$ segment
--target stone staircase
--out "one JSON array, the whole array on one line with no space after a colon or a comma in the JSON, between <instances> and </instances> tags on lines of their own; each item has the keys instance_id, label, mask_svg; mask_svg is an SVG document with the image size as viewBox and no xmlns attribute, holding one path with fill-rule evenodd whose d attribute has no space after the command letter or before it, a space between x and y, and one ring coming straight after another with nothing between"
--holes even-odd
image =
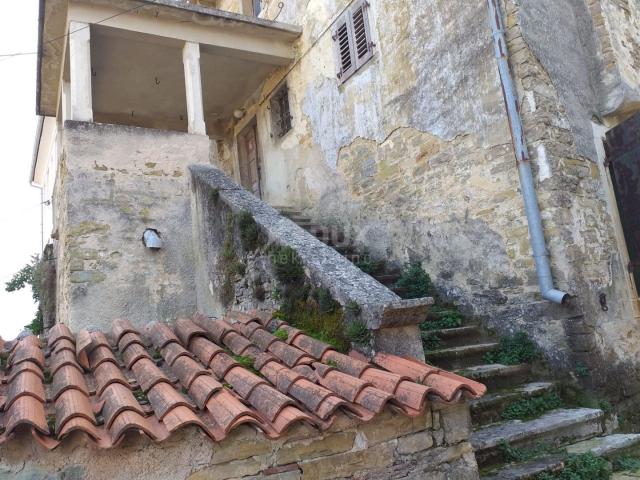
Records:
<instances>
[{"instance_id":1,"label":"stone staircase","mask_svg":"<svg viewBox=\"0 0 640 480\"><path fill-rule=\"evenodd\" d=\"M429 335L437 335L439 349L425 352L428 363L485 383L489 390L484 397L471 403L470 407L473 426L471 441L484 479L499 480L534 479L540 473L562 470L566 453L574 454L591 452L610 460L620 456L640 453L640 434L613 434L610 427L612 423L600 408L562 408L551 410L536 419L504 421L501 416L505 408L514 401L541 396L557 391L557 386L530 364L508 365L486 363L483 359L486 353L495 349L500 344L478 325L466 324L460 327L432 331ZM339 229L322 227L293 208L276 207L287 217L353 262L357 263L363 259L347 241ZM540 449L542 445L545 451L529 461L510 462L505 453L507 448L525 452ZM400 277L400 272L378 272L371 276L401 296L405 292L393 287Z\"/></svg>"}]
</instances>

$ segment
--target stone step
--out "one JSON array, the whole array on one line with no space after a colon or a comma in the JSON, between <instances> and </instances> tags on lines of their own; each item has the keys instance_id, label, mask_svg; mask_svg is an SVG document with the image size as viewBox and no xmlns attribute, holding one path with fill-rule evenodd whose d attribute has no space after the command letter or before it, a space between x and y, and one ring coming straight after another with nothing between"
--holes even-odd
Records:
<instances>
[{"instance_id":1,"label":"stone step","mask_svg":"<svg viewBox=\"0 0 640 480\"><path fill-rule=\"evenodd\" d=\"M486 364L457 370L456 373L471 379L476 380L486 385L489 391L511 388L530 381L531 367L529 364L522 364L509 366L500 364Z\"/></svg>"},{"instance_id":2,"label":"stone step","mask_svg":"<svg viewBox=\"0 0 640 480\"><path fill-rule=\"evenodd\" d=\"M501 414L505 407L514 401L527 398L531 398L552 392L555 388L554 382L530 382L513 388L486 394L484 397L470 402L470 408L474 426L480 426L501 421Z\"/></svg>"},{"instance_id":3,"label":"stone step","mask_svg":"<svg viewBox=\"0 0 640 480\"><path fill-rule=\"evenodd\" d=\"M613 434L594 438L575 443L567 447L567 452L571 454L579 454L591 452L599 456L605 457L609 459L613 459L624 455L637 456L640 452L640 434Z\"/></svg>"},{"instance_id":4,"label":"stone step","mask_svg":"<svg viewBox=\"0 0 640 480\"><path fill-rule=\"evenodd\" d=\"M558 447L573 442L590 438L602 434L603 430L604 413L600 409L578 408L574 409L559 409L551 411L536 419L528 421L515 420L491 425L471 433L470 442L475 451L478 463L482 468L504 462L504 460L500 446L504 441L512 447L529 448L539 443L545 443Z\"/></svg>"},{"instance_id":5,"label":"stone step","mask_svg":"<svg viewBox=\"0 0 640 480\"><path fill-rule=\"evenodd\" d=\"M570 454L581 454L590 452L611 460L621 456L637 454L640 447L640 434L613 434L608 436L598 437L568 445L565 450ZM565 455L549 455L525 463L507 466L482 477L485 480L531 480L541 473L562 470L564 462Z\"/></svg>"},{"instance_id":6,"label":"stone step","mask_svg":"<svg viewBox=\"0 0 640 480\"><path fill-rule=\"evenodd\" d=\"M634 470L636 471L631 471L617 472L612 474L611 480L636 480L640 479L640 470Z\"/></svg>"},{"instance_id":7,"label":"stone step","mask_svg":"<svg viewBox=\"0 0 640 480\"><path fill-rule=\"evenodd\" d=\"M443 347L447 348L466 345L474 343L485 343L486 336L478 325L466 325L461 327L435 330L430 331L430 333L438 337L440 340Z\"/></svg>"},{"instance_id":8,"label":"stone step","mask_svg":"<svg viewBox=\"0 0 640 480\"><path fill-rule=\"evenodd\" d=\"M301 211L298 209L294 207L282 206L273 206L273 208L285 216L292 215L302 215Z\"/></svg>"},{"instance_id":9,"label":"stone step","mask_svg":"<svg viewBox=\"0 0 640 480\"><path fill-rule=\"evenodd\" d=\"M378 275L373 275L373 276L376 280L384 285L392 285L396 283L400 278L400 274L376 274Z\"/></svg>"},{"instance_id":10,"label":"stone step","mask_svg":"<svg viewBox=\"0 0 640 480\"><path fill-rule=\"evenodd\" d=\"M483 356L488 352L495 350L500 344L496 342L485 343L466 345L425 352L426 356L428 362L447 370L459 369L484 363L483 362Z\"/></svg>"}]
</instances>

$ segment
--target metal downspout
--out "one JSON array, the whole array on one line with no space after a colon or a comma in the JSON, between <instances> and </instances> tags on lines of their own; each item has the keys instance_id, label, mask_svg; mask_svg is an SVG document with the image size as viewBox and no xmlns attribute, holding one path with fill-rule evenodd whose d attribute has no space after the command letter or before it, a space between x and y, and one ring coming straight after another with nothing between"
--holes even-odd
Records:
<instances>
[{"instance_id":1,"label":"metal downspout","mask_svg":"<svg viewBox=\"0 0 640 480\"><path fill-rule=\"evenodd\" d=\"M546 247L541 219L524 131L508 59L508 51L501 8L499 0L488 0L490 22L504 99L507 111L525 207L533 255L536 266L539 285L543 298L561 305L571 297L568 293L558 290L554 287L549 258L549 253Z\"/></svg>"}]
</instances>

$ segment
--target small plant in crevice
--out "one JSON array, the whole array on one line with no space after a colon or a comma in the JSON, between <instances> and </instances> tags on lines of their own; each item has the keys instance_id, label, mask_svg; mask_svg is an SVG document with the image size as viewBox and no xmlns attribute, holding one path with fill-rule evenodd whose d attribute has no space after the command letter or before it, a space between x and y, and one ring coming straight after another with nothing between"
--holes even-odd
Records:
<instances>
[{"instance_id":1,"label":"small plant in crevice","mask_svg":"<svg viewBox=\"0 0 640 480\"><path fill-rule=\"evenodd\" d=\"M246 369L259 376L263 376L254 366L255 359L251 357L245 356L235 355L231 355L233 359Z\"/></svg>"},{"instance_id":2,"label":"small plant in crevice","mask_svg":"<svg viewBox=\"0 0 640 480\"><path fill-rule=\"evenodd\" d=\"M253 217L248 211L242 211L238 216L238 225L240 233L240 237L243 249L246 252L254 251L259 245L260 232L258 226Z\"/></svg>"},{"instance_id":3,"label":"small plant in crevice","mask_svg":"<svg viewBox=\"0 0 640 480\"><path fill-rule=\"evenodd\" d=\"M56 416L52 414L46 416L46 420L47 424L48 427L51 432L55 432L56 426Z\"/></svg>"},{"instance_id":4,"label":"small plant in crevice","mask_svg":"<svg viewBox=\"0 0 640 480\"><path fill-rule=\"evenodd\" d=\"M161 355L160 349L156 347L153 351L152 354L152 358L155 360L162 360L163 358L162 353Z\"/></svg>"},{"instance_id":5,"label":"small plant in crevice","mask_svg":"<svg viewBox=\"0 0 640 480\"><path fill-rule=\"evenodd\" d=\"M149 402L147 395L146 395L142 389L139 388L135 390L134 389L133 394L137 401L141 404L148 404Z\"/></svg>"},{"instance_id":6,"label":"small plant in crevice","mask_svg":"<svg viewBox=\"0 0 640 480\"><path fill-rule=\"evenodd\" d=\"M288 339L288 333L286 330L282 329L277 329L273 334L274 336L280 340L285 341Z\"/></svg>"},{"instance_id":7,"label":"small plant in crevice","mask_svg":"<svg viewBox=\"0 0 640 480\"><path fill-rule=\"evenodd\" d=\"M209 195L210 195L211 200L216 204L219 199L219 190L214 188L214 189L211 190Z\"/></svg>"},{"instance_id":8,"label":"small plant in crevice","mask_svg":"<svg viewBox=\"0 0 640 480\"><path fill-rule=\"evenodd\" d=\"M502 457L505 462L509 463L513 462L516 463L526 462L535 458L545 455L562 453L564 451L550 443L540 442L530 447L516 447L503 440L499 443L498 448Z\"/></svg>"},{"instance_id":9,"label":"small plant in crevice","mask_svg":"<svg viewBox=\"0 0 640 480\"><path fill-rule=\"evenodd\" d=\"M331 313L340 307L339 303L334 300L329 290L325 288L316 288L311 291L310 297L317 302L320 313Z\"/></svg>"},{"instance_id":10,"label":"small plant in crevice","mask_svg":"<svg viewBox=\"0 0 640 480\"><path fill-rule=\"evenodd\" d=\"M325 362L326 365L334 368L338 368L338 363L333 360L329 360Z\"/></svg>"},{"instance_id":11,"label":"small plant in crevice","mask_svg":"<svg viewBox=\"0 0 640 480\"><path fill-rule=\"evenodd\" d=\"M430 278L419 262L406 264L398 281L395 283L394 287L398 289L403 289L403 293L402 297L406 299L414 299L428 296L432 289L432 283Z\"/></svg>"},{"instance_id":12,"label":"small plant in crevice","mask_svg":"<svg viewBox=\"0 0 640 480\"><path fill-rule=\"evenodd\" d=\"M425 351L434 351L442 348L444 342L437 333L429 331L421 331L421 335L423 347Z\"/></svg>"},{"instance_id":13,"label":"small plant in crevice","mask_svg":"<svg viewBox=\"0 0 640 480\"><path fill-rule=\"evenodd\" d=\"M225 235L220 254L220 262L223 278L221 293L221 299L224 304L228 305L233 301L234 295L234 287L236 275L244 275L246 268L239 260L235 250L233 234L234 234L234 217L230 212L227 217Z\"/></svg>"},{"instance_id":14,"label":"small plant in crevice","mask_svg":"<svg viewBox=\"0 0 640 480\"><path fill-rule=\"evenodd\" d=\"M50 370L49 369L45 369L43 373L43 383L46 384L51 384L53 381L53 376Z\"/></svg>"},{"instance_id":15,"label":"small plant in crevice","mask_svg":"<svg viewBox=\"0 0 640 480\"><path fill-rule=\"evenodd\" d=\"M507 405L501 414L501 417L506 420L513 420L517 419L524 420L534 419L549 411L563 407L564 403L557 393L551 392L536 397L526 398L514 401Z\"/></svg>"},{"instance_id":16,"label":"small plant in crevice","mask_svg":"<svg viewBox=\"0 0 640 480\"><path fill-rule=\"evenodd\" d=\"M361 346L369 346L372 337L371 332L365 323L360 321L356 321L351 323L347 326L345 334L347 339L351 342Z\"/></svg>"},{"instance_id":17,"label":"small plant in crevice","mask_svg":"<svg viewBox=\"0 0 640 480\"><path fill-rule=\"evenodd\" d=\"M278 281L285 285L292 285L304 281L304 270L302 261L298 254L292 247L274 245L270 248L269 257L274 273Z\"/></svg>"},{"instance_id":18,"label":"small plant in crevice","mask_svg":"<svg viewBox=\"0 0 640 480\"><path fill-rule=\"evenodd\" d=\"M423 331L457 328L461 326L463 321L463 317L461 313L455 305L433 305L429 310L427 317L427 320L420 325L420 329Z\"/></svg>"},{"instance_id":19,"label":"small plant in crevice","mask_svg":"<svg viewBox=\"0 0 640 480\"><path fill-rule=\"evenodd\" d=\"M495 350L486 353L483 358L487 363L491 363L507 365L514 365L531 362L540 356L535 345L524 332L519 332L510 337L505 337L500 340L499 347Z\"/></svg>"},{"instance_id":20,"label":"small plant in crevice","mask_svg":"<svg viewBox=\"0 0 640 480\"><path fill-rule=\"evenodd\" d=\"M355 317L359 316L362 311L361 307L360 306L357 302L353 301L349 301L345 306L345 310L350 316Z\"/></svg>"},{"instance_id":21,"label":"small plant in crevice","mask_svg":"<svg viewBox=\"0 0 640 480\"><path fill-rule=\"evenodd\" d=\"M589 368L581 362L577 362L575 366L574 371L575 375L579 378L585 378L589 376L590 374Z\"/></svg>"},{"instance_id":22,"label":"small plant in crevice","mask_svg":"<svg viewBox=\"0 0 640 480\"><path fill-rule=\"evenodd\" d=\"M373 275L382 271L384 267L384 261L375 261L367 251L363 255L358 255L358 259L354 263L357 267L365 273L369 275Z\"/></svg>"},{"instance_id":23,"label":"small plant in crevice","mask_svg":"<svg viewBox=\"0 0 640 480\"><path fill-rule=\"evenodd\" d=\"M590 452L577 455L569 455L564 461L564 467L561 471L552 473L546 472L537 475L535 480L608 480L611 476L611 466L607 460Z\"/></svg>"}]
</instances>

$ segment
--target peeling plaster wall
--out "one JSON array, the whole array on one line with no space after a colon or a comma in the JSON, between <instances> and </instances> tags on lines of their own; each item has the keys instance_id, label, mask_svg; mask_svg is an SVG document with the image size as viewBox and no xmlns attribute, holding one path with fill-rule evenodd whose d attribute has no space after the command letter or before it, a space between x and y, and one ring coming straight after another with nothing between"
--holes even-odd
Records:
<instances>
[{"instance_id":1,"label":"peeling plaster wall","mask_svg":"<svg viewBox=\"0 0 640 480\"><path fill-rule=\"evenodd\" d=\"M302 25L304 31L297 45L298 62L275 73L246 105L246 117L231 127L236 135L255 115L262 161L263 195L270 204L300 207L319 223L341 225L351 238L377 256L399 264L411 260L421 261L444 298L460 303L463 308L503 334L526 329L554 363L570 369L579 363L594 367L593 382L603 386L612 370L628 379L629 367L617 367L640 352L638 323L635 318L606 200L607 192L599 170L591 120L606 114L612 101L593 4L578 0L505 1L510 51L556 285L578 297L567 307L554 306L540 297L507 120L502 97L484 0L370 1L369 17L376 46L374 58L342 85L338 85L330 25L348 3L343 0L286 2L278 20ZM283 138L272 137L268 98L285 78L289 88L293 129ZM635 12L617 30L634 31ZM226 154L234 153L233 134L224 141ZM609 311L601 311L598 295L607 295ZM264 16L272 18L278 10L271 1Z\"/></svg>"},{"instance_id":2,"label":"peeling plaster wall","mask_svg":"<svg viewBox=\"0 0 640 480\"><path fill-rule=\"evenodd\" d=\"M61 166L54 201L57 213L56 224L59 235L57 250L58 290L57 294L58 320L69 325L74 330L93 327L107 329L114 318L127 318L138 326L153 321L170 321L182 315L192 315L196 309L194 266L194 254L192 249L188 164L209 162L209 142L208 137L131 127L74 122L65 122L61 143L62 151ZM156 228L164 240L164 248L157 252L144 247L141 238L145 228Z\"/></svg>"}]
</instances>

